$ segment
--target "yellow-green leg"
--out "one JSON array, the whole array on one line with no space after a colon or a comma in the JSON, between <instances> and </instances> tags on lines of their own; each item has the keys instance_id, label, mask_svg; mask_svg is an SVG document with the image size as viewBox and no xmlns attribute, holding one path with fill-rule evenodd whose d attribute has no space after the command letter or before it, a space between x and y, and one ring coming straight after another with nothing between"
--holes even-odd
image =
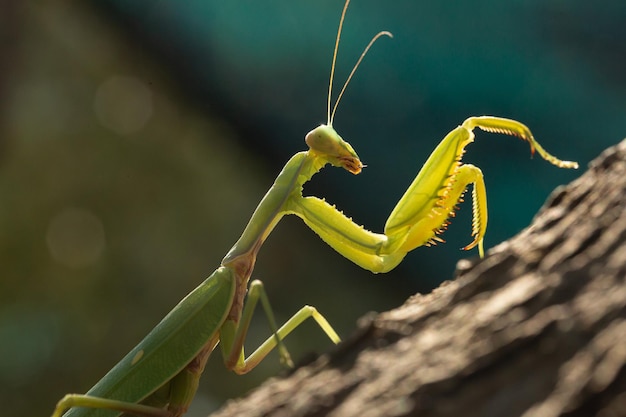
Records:
<instances>
[{"instance_id":1,"label":"yellow-green leg","mask_svg":"<svg viewBox=\"0 0 626 417\"><path fill-rule=\"evenodd\" d=\"M526 126L514 120L490 116L469 117L459 126L446 135L429 157L388 218L383 233L373 233L356 224L333 206L316 197L299 197L292 200L286 211L298 216L328 244L348 259L364 268L376 273L389 271L399 264L408 252L422 245L428 246L444 240L438 236L446 229L467 186L473 184L473 211L472 234L474 240L462 249L478 248L480 256L484 256L483 239L485 235L487 222L487 209L485 185L481 171L476 166L461 163L465 147L474 140L473 130L477 127L484 131L515 136L528 142L532 152L536 152L547 161L561 168L578 168L577 162L560 160L543 149Z\"/></svg>"},{"instance_id":2,"label":"yellow-green leg","mask_svg":"<svg viewBox=\"0 0 626 417\"><path fill-rule=\"evenodd\" d=\"M113 410L131 414L138 416L155 417L171 417L171 413L166 410L145 405L95 397L81 394L68 394L61 399L58 403L52 417L60 417L68 410L75 407L82 407Z\"/></svg>"},{"instance_id":3,"label":"yellow-green leg","mask_svg":"<svg viewBox=\"0 0 626 417\"><path fill-rule=\"evenodd\" d=\"M279 328L277 328L270 304L261 281L255 280L250 285L247 300L238 326L232 321L227 320L223 326L220 335L220 342L226 366L238 374L245 374L258 365L274 348L278 347L282 362L289 366L293 366L290 356L282 341L284 338L308 318L313 318L319 326L334 343L339 343L340 339L336 332L324 317L313 306L304 306ZM268 319L272 333L273 334L251 354L246 359L243 346L255 308L259 300Z\"/></svg>"}]
</instances>

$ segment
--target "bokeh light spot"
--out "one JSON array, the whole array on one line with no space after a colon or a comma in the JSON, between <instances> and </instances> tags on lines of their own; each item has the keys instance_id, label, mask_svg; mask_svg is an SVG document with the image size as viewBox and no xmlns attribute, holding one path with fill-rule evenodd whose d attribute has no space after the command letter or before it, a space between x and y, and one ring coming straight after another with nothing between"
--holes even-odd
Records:
<instances>
[{"instance_id":1,"label":"bokeh light spot","mask_svg":"<svg viewBox=\"0 0 626 417\"><path fill-rule=\"evenodd\" d=\"M100 219L91 212L80 208L66 208L54 217L49 224L46 239L49 251L54 260L63 265L73 268L79 268L91 265L99 259L105 247L105 237L104 228Z\"/></svg>"},{"instance_id":2,"label":"bokeh light spot","mask_svg":"<svg viewBox=\"0 0 626 417\"><path fill-rule=\"evenodd\" d=\"M131 134L140 130L151 117L153 108L151 91L145 83L137 78L126 76L115 76L108 79L99 86L95 95L94 108L97 118L102 125L121 135Z\"/></svg>"}]
</instances>

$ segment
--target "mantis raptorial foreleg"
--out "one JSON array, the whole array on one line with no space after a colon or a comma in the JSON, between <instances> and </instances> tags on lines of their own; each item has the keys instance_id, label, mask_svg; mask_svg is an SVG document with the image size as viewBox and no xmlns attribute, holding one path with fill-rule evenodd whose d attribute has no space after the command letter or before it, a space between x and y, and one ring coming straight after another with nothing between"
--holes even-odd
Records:
<instances>
[{"instance_id":1,"label":"mantis raptorial foreleg","mask_svg":"<svg viewBox=\"0 0 626 417\"><path fill-rule=\"evenodd\" d=\"M464 250L478 246L480 257L484 254L483 243L487 222L486 193L482 173L476 166L461 163L465 147L474 140L473 130L477 127L485 131L516 136L526 141L547 161L561 168L578 168L576 162L562 161L548 153L536 142L528 128L518 121L488 116L469 118L445 137L435 149L389 216L382 233L371 232L356 224L333 206L316 197L302 195L302 186L327 164L343 168L354 174L359 174L364 166L352 146L341 138L331 125L339 101L331 108L331 89L340 34L349 0L346 0L339 26L333 59L329 87L327 124L317 127L304 137L310 150L297 153L287 163L255 211L240 238L223 259L219 268L175 307L149 334L85 395L69 394L59 402L52 417L59 417L71 407L67 417L102 415L100 409L111 409L143 416L164 417L178 417L185 413L198 387L198 382L210 353L220 343L226 367L238 373L245 373L253 368L276 346L284 363L291 364L290 357L281 341L305 320L312 317L333 342L338 343L339 337L326 320L313 307L305 306L278 330L261 281L252 281L246 304L244 300L257 255L262 244L283 216L289 214L297 215L328 244L341 254L355 263L374 272L386 272L398 265L409 251L423 245L428 246L442 240L438 236L447 226L466 187L473 185L473 213L472 234L474 239ZM255 307L260 299L273 334L246 359L243 346ZM359 59L357 65L374 41L382 36L392 36L387 32L381 32L375 36Z\"/></svg>"},{"instance_id":2,"label":"mantis raptorial foreleg","mask_svg":"<svg viewBox=\"0 0 626 417\"><path fill-rule=\"evenodd\" d=\"M487 221L486 193L482 173L476 166L461 163L465 147L474 140L473 128L478 127L485 131L516 136L528 142L532 152L537 151L544 159L561 168L577 168L576 162L562 161L547 152L540 146L526 126L514 120L488 116L469 118L445 137L433 152L394 209L387 220L383 234L373 233L356 224L332 206L317 197L304 197L294 198L289 207L291 212L297 215L327 243L351 261L373 272L387 272L401 262L406 253L422 245L430 245L442 240L438 236L447 226L464 191L469 184L474 184L472 233L474 240L464 250L478 246L480 255L484 255L483 244ZM308 134L318 141L324 135L337 135L329 126L323 125Z\"/></svg>"}]
</instances>

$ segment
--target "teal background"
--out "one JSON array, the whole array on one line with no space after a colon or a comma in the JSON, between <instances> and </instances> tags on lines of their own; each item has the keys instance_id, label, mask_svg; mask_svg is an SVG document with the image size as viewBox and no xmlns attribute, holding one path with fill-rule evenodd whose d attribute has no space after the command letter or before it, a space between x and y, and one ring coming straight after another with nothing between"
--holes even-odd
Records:
<instances>
[{"instance_id":1,"label":"teal background","mask_svg":"<svg viewBox=\"0 0 626 417\"><path fill-rule=\"evenodd\" d=\"M339 0L134 2L112 1L0 1L0 402L5 416L47 415L65 392L84 392L143 337L184 295L217 267L289 155L304 149L303 135L326 119L326 93L334 40L342 4ZM581 1L476 1L468 3L354 0L348 11L338 58L335 94L369 39L379 30L391 30L394 39L380 39L363 62L338 109L334 125L368 166L359 177L329 167L305 187L306 193L323 196L367 228L381 232L386 217L440 139L470 115L492 114L517 119L528 125L543 146L558 157L578 161L582 168L603 149L623 139L626 104L626 2L609 0L596 5ZM261 252L254 276L263 280L281 322L304 304L316 305L346 338L364 313L392 308L417 291L426 292L445 279L451 279L456 260L478 254L458 251L470 241L470 206L465 203L444 237L449 243L412 252L398 269L380 277L357 268L325 245L297 219L286 218L269 238ZM581 172L561 170L530 154L527 145L514 138L480 133L463 159L482 168L488 191L490 218L485 247L492 247L526 226L552 189L577 177ZM217 355L210 361L191 415L205 415L229 398L239 396L281 369L275 354L244 378L226 371ZM330 342L309 322L286 341L291 353L299 361L330 348ZM250 334L250 350L270 334L261 312Z\"/></svg>"},{"instance_id":2,"label":"teal background","mask_svg":"<svg viewBox=\"0 0 626 417\"><path fill-rule=\"evenodd\" d=\"M375 1L356 1L349 10L338 59L335 95L366 43L379 29L392 31L394 40L383 39L373 47L340 106L333 126L352 144L369 168L357 179L337 172L317 179L310 192L325 196L366 226L380 231L387 215L436 144L444 135L470 115L493 114L524 121L547 149L563 159L577 160L583 163L623 135L625 52L622 19L626 14L624 2L604 2L602 8L582 2L553 2L531 1L506 2L482 1L452 6L444 2L398 1L390 7ZM280 163L304 146L300 140L305 132L325 121L328 73L338 18L338 1L293 2L283 1L259 2L254 1L162 3L148 11L142 5L112 0L109 10L143 36L183 80L202 106L210 107L243 129L243 145ZM553 186L576 177L576 173L557 170L542 161L529 161L528 148L509 138L481 134L466 158L484 169L491 211L488 247L507 238L525 226ZM460 220L447 235L454 251L465 244L468 228ZM435 251L412 265L441 265L451 253Z\"/></svg>"}]
</instances>

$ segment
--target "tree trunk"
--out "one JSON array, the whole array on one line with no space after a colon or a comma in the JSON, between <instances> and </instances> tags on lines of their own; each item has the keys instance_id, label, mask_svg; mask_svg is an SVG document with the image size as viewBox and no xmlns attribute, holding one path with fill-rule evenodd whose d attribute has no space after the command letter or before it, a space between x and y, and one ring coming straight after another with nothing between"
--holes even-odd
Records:
<instances>
[{"instance_id":1,"label":"tree trunk","mask_svg":"<svg viewBox=\"0 0 626 417\"><path fill-rule=\"evenodd\" d=\"M456 280L445 283L428 295L414 295L400 308L365 319L358 332L331 353L283 378L269 381L245 398L228 404L213 416L418 416L422 417L597 416L609 417L626 416L626 140L599 156L582 177L555 191L529 227L513 238L492 249L484 259L459 262Z\"/></svg>"}]
</instances>

